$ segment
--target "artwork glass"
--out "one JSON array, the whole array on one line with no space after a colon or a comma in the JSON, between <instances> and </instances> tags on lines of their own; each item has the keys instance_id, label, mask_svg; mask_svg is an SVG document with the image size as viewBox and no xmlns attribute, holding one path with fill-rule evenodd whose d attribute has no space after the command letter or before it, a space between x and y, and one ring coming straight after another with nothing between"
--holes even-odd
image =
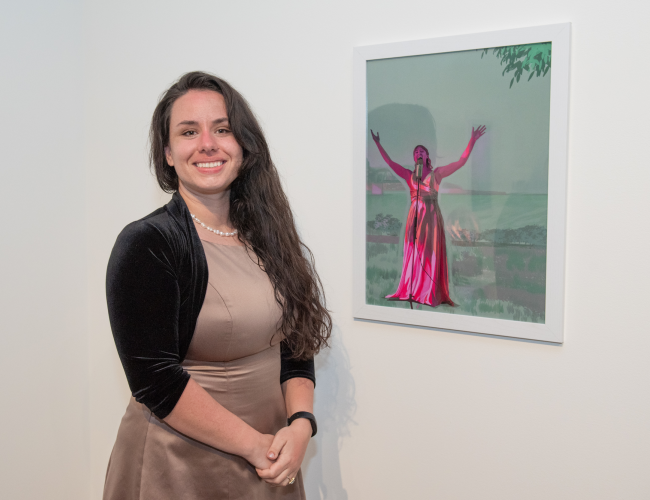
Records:
<instances>
[{"instance_id":1,"label":"artwork glass","mask_svg":"<svg viewBox=\"0 0 650 500\"><path fill-rule=\"evenodd\" d=\"M542 324L546 321L547 229L549 198L549 140L553 43L545 42L381 59L366 60L366 93L367 105L365 302L369 305Z\"/></svg>"}]
</instances>

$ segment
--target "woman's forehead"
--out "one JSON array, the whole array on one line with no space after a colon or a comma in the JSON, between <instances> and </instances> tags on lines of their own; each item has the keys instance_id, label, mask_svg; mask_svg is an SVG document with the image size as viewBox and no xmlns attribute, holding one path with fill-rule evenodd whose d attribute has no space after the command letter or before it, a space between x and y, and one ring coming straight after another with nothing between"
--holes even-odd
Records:
<instances>
[{"instance_id":1,"label":"woman's forehead","mask_svg":"<svg viewBox=\"0 0 650 500\"><path fill-rule=\"evenodd\" d=\"M226 105L224 97L216 91L205 89L192 89L175 100L172 106L171 115L172 125L176 125L175 121L184 120L214 120L228 118Z\"/></svg>"}]
</instances>

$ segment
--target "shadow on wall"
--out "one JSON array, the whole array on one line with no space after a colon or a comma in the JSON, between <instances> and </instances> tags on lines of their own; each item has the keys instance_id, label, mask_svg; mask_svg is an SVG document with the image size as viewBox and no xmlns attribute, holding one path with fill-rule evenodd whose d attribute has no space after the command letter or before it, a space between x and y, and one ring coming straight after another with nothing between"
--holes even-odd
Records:
<instances>
[{"instance_id":1,"label":"shadow on wall","mask_svg":"<svg viewBox=\"0 0 650 500\"><path fill-rule=\"evenodd\" d=\"M324 351L316 357L317 387L315 394L314 410L318 421L318 433L311 441L306 453L303 468L305 479L306 497L312 500L323 499L347 500L348 495L342 484L341 469L339 459L339 452L342 439L349 435L349 425L354 423L353 419L356 409L354 381L350 372L350 365L347 352L340 341L340 336L337 327L332 336L333 340L331 348Z\"/></svg>"}]
</instances>

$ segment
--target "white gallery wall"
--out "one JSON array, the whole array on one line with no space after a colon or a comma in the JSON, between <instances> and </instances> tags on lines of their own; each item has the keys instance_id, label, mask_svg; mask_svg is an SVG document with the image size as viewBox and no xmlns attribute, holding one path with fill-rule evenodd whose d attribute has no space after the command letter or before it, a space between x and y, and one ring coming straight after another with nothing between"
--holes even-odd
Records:
<instances>
[{"instance_id":1,"label":"white gallery wall","mask_svg":"<svg viewBox=\"0 0 650 500\"><path fill-rule=\"evenodd\" d=\"M3 4L0 13L2 169L1 349L4 384L0 417L0 499L100 499L108 456L130 394L110 334L104 295L105 268L113 242L124 225L154 210L169 198L158 189L147 167L147 135L150 116L161 92L186 70L209 70L227 79L247 97L262 122L304 239L314 252L335 324L332 348L318 357L316 403L319 431L309 448L305 465L307 498L347 499L572 500L647 499L650 495L650 331L647 321L650 237L648 232L650 169L647 164L648 70L642 59L650 40L648 3L626 0L615 5L574 0L528 3L499 0L490 2L372 1L120 1L62 0ZM565 345L561 346L352 320L352 46L564 22L572 22Z\"/></svg>"},{"instance_id":2,"label":"white gallery wall","mask_svg":"<svg viewBox=\"0 0 650 500\"><path fill-rule=\"evenodd\" d=\"M0 394L0 498L8 500L29 499L84 499L89 497L90 460L88 402L89 392L87 262L85 218L85 150L83 116L82 4L79 0L14 3L3 2L0 12L0 180L2 187L0 202Z\"/></svg>"}]
</instances>

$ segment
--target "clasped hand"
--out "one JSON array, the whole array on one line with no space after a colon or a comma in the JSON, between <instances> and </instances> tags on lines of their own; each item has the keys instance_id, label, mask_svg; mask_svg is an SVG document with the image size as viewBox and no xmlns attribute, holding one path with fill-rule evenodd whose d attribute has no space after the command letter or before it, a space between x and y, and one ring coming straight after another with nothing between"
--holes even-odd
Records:
<instances>
[{"instance_id":1,"label":"clasped hand","mask_svg":"<svg viewBox=\"0 0 650 500\"><path fill-rule=\"evenodd\" d=\"M263 435L265 444L272 436L272 441L266 452L265 468L260 466L263 464L253 464L260 478L273 486L285 486L289 484L290 479L295 477L300 469L312 431L310 422L305 419L296 419L291 426L285 427L278 431L275 436Z\"/></svg>"}]
</instances>

